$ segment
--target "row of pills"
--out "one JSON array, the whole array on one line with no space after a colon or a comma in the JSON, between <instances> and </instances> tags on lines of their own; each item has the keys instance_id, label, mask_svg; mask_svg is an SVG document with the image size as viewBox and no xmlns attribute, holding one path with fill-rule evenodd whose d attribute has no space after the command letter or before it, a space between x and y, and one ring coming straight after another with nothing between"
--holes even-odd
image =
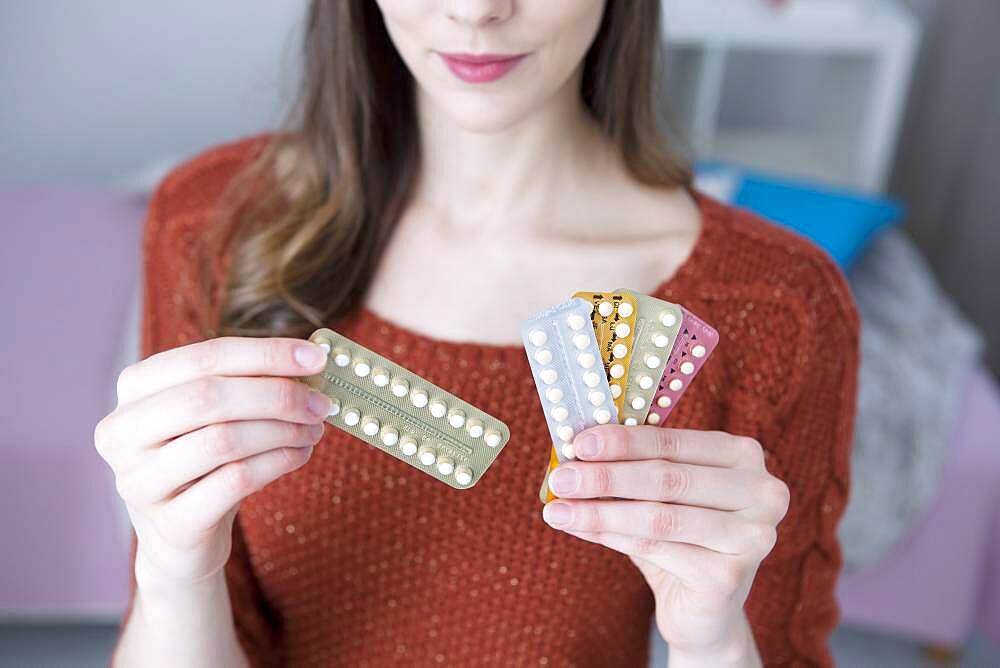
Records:
<instances>
[{"instance_id":1,"label":"row of pills","mask_svg":"<svg viewBox=\"0 0 1000 668\"><path fill-rule=\"evenodd\" d=\"M656 391L645 423L653 425L662 425L691 382L718 344L719 336L717 331L685 308L681 307L682 323Z\"/></svg>"},{"instance_id":2,"label":"row of pills","mask_svg":"<svg viewBox=\"0 0 1000 668\"><path fill-rule=\"evenodd\" d=\"M632 367L629 371L621 415L623 424L632 426L645 422L655 393L671 352L671 347L681 326L682 311L677 305L645 295L623 290L631 294L637 302L636 335Z\"/></svg>"},{"instance_id":3,"label":"row of pills","mask_svg":"<svg viewBox=\"0 0 1000 668\"><path fill-rule=\"evenodd\" d=\"M591 304L591 322L601 353L602 361L616 408L620 414L624 401L624 389L628 381L628 370L631 364L634 343L637 312L637 302L631 293L624 291L616 291L612 293L592 292L576 292L574 297L586 300Z\"/></svg>"}]
</instances>

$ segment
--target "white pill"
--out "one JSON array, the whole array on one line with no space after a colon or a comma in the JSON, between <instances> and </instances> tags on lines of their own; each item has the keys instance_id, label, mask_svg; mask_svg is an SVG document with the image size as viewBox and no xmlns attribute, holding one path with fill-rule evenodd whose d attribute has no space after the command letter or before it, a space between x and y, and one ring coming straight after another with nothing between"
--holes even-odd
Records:
<instances>
[{"instance_id":1,"label":"white pill","mask_svg":"<svg viewBox=\"0 0 1000 668\"><path fill-rule=\"evenodd\" d=\"M443 457L438 460L437 467L440 474L445 475L451 475L454 471L455 467L453 461L449 458Z\"/></svg>"},{"instance_id":2,"label":"white pill","mask_svg":"<svg viewBox=\"0 0 1000 668\"><path fill-rule=\"evenodd\" d=\"M574 431L572 427L568 425L561 425L557 430L557 434L560 439L567 442L572 441L574 435Z\"/></svg>"},{"instance_id":3,"label":"white pill","mask_svg":"<svg viewBox=\"0 0 1000 668\"><path fill-rule=\"evenodd\" d=\"M369 375L371 368L367 361L363 360L356 360L354 366L354 370L355 374L359 377L365 377Z\"/></svg>"},{"instance_id":4,"label":"white pill","mask_svg":"<svg viewBox=\"0 0 1000 668\"><path fill-rule=\"evenodd\" d=\"M668 311L663 311L660 315L660 321L664 326L669 327L673 327L677 322L676 316L672 313Z\"/></svg>"},{"instance_id":5,"label":"white pill","mask_svg":"<svg viewBox=\"0 0 1000 668\"><path fill-rule=\"evenodd\" d=\"M346 367L350 362L350 356L345 350L341 349L335 353L334 359L334 363L339 367Z\"/></svg>"},{"instance_id":6,"label":"white pill","mask_svg":"<svg viewBox=\"0 0 1000 668\"><path fill-rule=\"evenodd\" d=\"M457 483L463 486L468 485L472 482L472 471L467 466L461 465L455 469L455 478Z\"/></svg>"},{"instance_id":7,"label":"white pill","mask_svg":"<svg viewBox=\"0 0 1000 668\"><path fill-rule=\"evenodd\" d=\"M693 347L691 352L694 357L700 358L705 356L706 350L705 346L698 344Z\"/></svg>"},{"instance_id":8,"label":"white pill","mask_svg":"<svg viewBox=\"0 0 1000 668\"><path fill-rule=\"evenodd\" d=\"M399 435L396 429L386 426L382 431L382 443L386 446L390 447L396 445L399 440Z\"/></svg>"},{"instance_id":9,"label":"white pill","mask_svg":"<svg viewBox=\"0 0 1000 668\"><path fill-rule=\"evenodd\" d=\"M429 410L432 416L438 418L444 417L447 412L447 407L443 401L436 399L429 403Z\"/></svg>"},{"instance_id":10,"label":"white pill","mask_svg":"<svg viewBox=\"0 0 1000 668\"><path fill-rule=\"evenodd\" d=\"M647 416L646 421L647 423L653 425L660 423L660 416L655 413L651 413Z\"/></svg>"},{"instance_id":11,"label":"white pill","mask_svg":"<svg viewBox=\"0 0 1000 668\"><path fill-rule=\"evenodd\" d=\"M633 417L629 417L625 419L624 424L627 426L636 426L638 423L637 419Z\"/></svg>"},{"instance_id":12,"label":"white pill","mask_svg":"<svg viewBox=\"0 0 1000 668\"><path fill-rule=\"evenodd\" d=\"M600 382L600 375L595 372L591 371L587 372L583 375L583 380L586 385L591 388L596 387Z\"/></svg>"},{"instance_id":13,"label":"white pill","mask_svg":"<svg viewBox=\"0 0 1000 668\"><path fill-rule=\"evenodd\" d=\"M644 362L647 368L654 369L658 368L661 364L661 360L658 356L654 355L647 355L644 360Z\"/></svg>"},{"instance_id":14,"label":"white pill","mask_svg":"<svg viewBox=\"0 0 1000 668\"><path fill-rule=\"evenodd\" d=\"M564 458L569 459L575 459L575 449L572 443L568 442L561 444L560 449L562 454Z\"/></svg>"},{"instance_id":15,"label":"white pill","mask_svg":"<svg viewBox=\"0 0 1000 668\"><path fill-rule=\"evenodd\" d=\"M613 357L616 359L621 359L625 357L628 353L628 349L625 344L619 343L614 346L612 350Z\"/></svg>"},{"instance_id":16,"label":"white pill","mask_svg":"<svg viewBox=\"0 0 1000 668\"><path fill-rule=\"evenodd\" d=\"M541 330L536 329L531 331L528 338L531 343L536 346L540 346L544 345L547 341L547 336L545 332Z\"/></svg>"},{"instance_id":17,"label":"white pill","mask_svg":"<svg viewBox=\"0 0 1000 668\"><path fill-rule=\"evenodd\" d=\"M379 387L384 387L388 385L390 380L388 375L386 371L382 369L376 369L372 375L372 380L375 385Z\"/></svg>"},{"instance_id":18,"label":"white pill","mask_svg":"<svg viewBox=\"0 0 1000 668\"><path fill-rule=\"evenodd\" d=\"M683 386L683 382L679 379L676 378L671 380L668 386L670 390L675 391L680 391Z\"/></svg>"},{"instance_id":19,"label":"white pill","mask_svg":"<svg viewBox=\"0 0 1000 668\"><path fill-rule=\"evenodd\" d=\"M463 411L457 409L450 412L448 419L450 425L455 428L460 428L464 426L465 422L465 415Z\"/></svg>"},{"instance_id":20,"label":"white pill","mask_svg":"<svg viewBox=\"0 0 1000 668\"><path fill-rule=\"evenodd\" d=\"M418 408L422 408L427 406L429 398L427 393L423 390L419 389L414 389L410 395L410 400L413 405Z\"/></svg>"},{"instance_id":21,"label":"white pill","mask_svg":"<svg viewBox=\"0 0 1000 668\"><path fill-rule=\"evenodd\" d=\"M380 424L378 420L374 418L365 418L362 428L363 433L369 436L374 436L380 431Z\"/></svg>"},{"instance_id":22,"label":"white pill","mask_svg":"<svg viewBox=\"0 0 1000 668\"><path fill-rule=\"evenodd\" d=\"M633 309L632 304L626 301L622 301L619 305L618 310L619 314L623 317L629 317L633 314Z\"/></svg>"},{"instance_id":23,"label":"white pill","mask_svg":"<svg viewBox=\"0 0 1000 668\"><path fill-rule=\"evenodd\" d=\"M695 368L694 363L687 361L680 364L680 371L686 375L690 375L694 372Z\"/></svg>"},{"instance_id":24,"label":"white pill","mask_svg":"<svg viewBox=\"0 0 1000 668\"><path fill-rule=\"evenodd\" d=\"M393 394L400 398L405 397L409 390L408 382L404 379L397 379L393 380L391 389Z\"/></svg>"},{"instance_id":25,"label":"white pill","mask_svg":"<svg viewBox=\"0 0 1000 668\"><path fill-rule=\"evenodd\" d=\"M535 352L534 359L540 364L547 364L551 363L552 359L552 354L550 350L545 348L541 348Z\"/></svg>"},{"instance_id":26,"label":"white pill","mask_svg":"<svg viewBox=\"0 0 1000 668\"><path fill-rule=\"evenodd\" d=\"M637 396L632 399L631 404L630 404L632 408L636 410L640 410L644 408L646 404L645 398Z\"/></svg>"},{"instance_id":27,"label":"white pill","mask_svg":"<svg viewBox=\"0 0 1000 668\"><path fill-rule=\"evenodd\" d=\"M557 380L558 376L557 372L554 369L548 368L542 370L539 375L543 382L547 384L552 384Z\"/></svg>"},{"instance_id":28,"label":"white pill","mask_svg":"<svg viewBox=\"0 0 1000 668\"><path fill-rule=\"evenodd\" d=\"M601 316L606 317L610 316L614 309L612 302L604 301L599 304L598 308L598 312Z\"/></svg>"},{"instance_id":29,"label":"white pill","mask_svg":"<svg viewBox=\"0 0 1000 668\"><path fill-rule=\"evenodd\" d=\"M590 339L584 334L581 333L573 335L572 340L573 344L580 350L587 348L590 343Z\"/></svg>"},{"instance_id":30,"label":"white pill","mask_svg":"<svg viewBox=\"0 0 1000 668\"><path fill-rule=\"evenodd\" d=\"M493 430L488 430L485 435L484 439L487 446L492 447L496 447L500 444L501 440L501 435L497 432Z\"/></svg>"},{"instance_id":31,"label":"white pill","mask_svg":"<svg viewBox=\"0 0 1000 668\"><path fill-rule=\"evenodd\" d=\"M407 456L411 456L415 454L418 448L416 440L411 436L407 435L402 437L400 440L400 449L403 454Z\"/></svg>"},{"instance_id":32,"label":"white pill","mask_svg":"<svg viewBox=\"0 0 1000 668\"><path fill-rule=\"evenodd\" d=\"M330 343L326 342L322 342L317 344L318 345L322 348L328 356L331 350L331 346Z\"/></svg>"},{"instance_id":33,"label":"white pill","mask_svg":"<svg viewBox=\"0 0 1000 668\"><path fill-rule=\"evenodd\" d=\"M614 331L619 338L623 338L629 336L631 330L628 324L624 322L620 322L615 326Z\"/></svg>"},{"instance_id":34,"label":"white pill","mask_svg":"<svg viewBox=\"0 0 1000 668\"><path fill-rule=\"evenodd\" d=\"M350 409L344 413L344 422L349 426L356 426L360 421L360 412L355 409Z\"/></svg>"},{"instance_id":35,"label":"white pill","mask_svg":"<svg viewBox=\"0 0 1000 668\"><path fill-rule=\"evenodd\" d=\"M339 414L341 409L340 400L333 398L328 412L328 416L335 416Z\"/></svg>"},{"instance_id":36,"label":"white pill","mask_svg":"<svg viewBox=\"0 0 1000 668\"><path fill-rule=\"evenodd\" d=\"M568 411L566 407L560 405L553 408L551 412L552 417L559 422L565 421L568 417Z\"/></svg>"},{"instance_id":37,"label":"white pill","mask_svg":"<svg viewBox=\"0 0 1000 668\"><path fill-rule=\"evenodd\" d=\"M604 403L606 399L606 395L602 392L598 391L593 391L589 393L588 398L592 405L596 406L600 406Z\"/></svg>"},{"instance_id":38,"label":"white pill","mask_svg":"<svg viewBox=\"0 0 1000 668\"><path fill-rule=\"evenodd\" d=\"M612 378L617 379L624 377L625 370L624 365L616 363L610 367L609 373Z\"/></svg>"},{"instance_id":39,"label":"white pill","mask_svg":"<svg viewBox=\"0 0 1000 668\"><path fill-rule=\"evenodd\" d=\"M594 411L593 416L596 422L600 424L606 424L611 420L611 415L609 411L605 409L601 408Z\"/></svg>"},{"instance_id":40,"label":"white pill","mask_svg":"<svg viewBox=\"0 0 1000 668\"><path fill-rule=\"evenodd\" d=\"M433 449L428 446L422 446L418 452L418 458L421 463L426 466L430 466L434 464L436 460L436 454Z\"/></svg>"},{"instance_id":41,"label":"white pill","mask_svg":"<svg viewBox=\"0 0 1000 668\"><path fill-rule=\"evenodd\" d=\"M577 314L572 314L567 318L567 322L570 328L575 331L582 329L586 321L581 315Z\"/></svg>"},{"instance_id":42,"label":"white pill","mask_svg":"<svg viewBox=\"0 0 1000 668\"><path fill-rule=\"evenodd\" d=\"M664 334L653 334L652 341L655 347L662 348L666 347L669 343L669 337Z\"/></svg>"},{"instance_id":43,"label":"white pill","mask_svg":"<svg viewBox=\"0 0 1000 668\"><path fill-rule=\"evenodd\" d=\"M622 395L622 389L620 385L616 383L612 383L610 386L611 394L614 399L616 399Z\"/></svg>"},{"instance_id":44,"label":"white pill","mask_svg":"<svg viewBox=\"0 0 1000 668\"><path fill-rule=\"evenodd\" d=\"M586 369L592 368L596 362L595 356L591 353L582 353L577 357L577 361L580 366Z\"/></svg>"},{"instance_id":45,"label":"white pill","mask_svg":"<svg viewBox=\"0 0 1000 668\"><path fill-rule=\"evenodd\" d=\"M657 405L662 408L666 408L670 406L672 402L671 398L665 395L661 395L657 400Z\"/></svg>"},{"instance_id":46,"label":"white pill","mask_svg":"<svg viewBox=\"0 0 1000 668\"><path fill-rule=\"evenodd\" d=\"M481 438L484 432L484 428L482 424L479 420L475 419L470 419L467 423L467 430L470 436L474 438Z\"/></svg>"},{"instance_id":47,"label":"white pill","mask_svg":"<svg viewBox=\"0 0 1000 668\"><path fill-rule=\"evenodd\" d=\"M548 401L555 403L561 401L564 395L562 390L557 387L551 387L546 390L545 395Z\"/></svg>"},{"instance_id":48,"label":"white pill","mask_svg":"<svg viewBox=\"0 0 1000 668\"><path fill-rule=\"evenodd\" d=\"M654 381L652 377L644 374L639 377L638 382L641 389L647 390L653 388Z\"/></svg>"}]
</instances>

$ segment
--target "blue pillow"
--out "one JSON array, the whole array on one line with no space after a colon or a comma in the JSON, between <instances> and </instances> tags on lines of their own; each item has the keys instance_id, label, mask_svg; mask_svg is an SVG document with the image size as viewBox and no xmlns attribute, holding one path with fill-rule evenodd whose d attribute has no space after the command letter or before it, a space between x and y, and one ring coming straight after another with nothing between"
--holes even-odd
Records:
<instances>
[{"instance_id":1,"label":"blue pillow","mask_svg":"<svg viewBox=\"0 0 1000 668\"><path fill-rule=\"evenodd\" d=\"M716 163L699 163L697 175L712 177L724 172L738 179L733 189L731 204L743 207L806 236L828 252L844 270L848 269L880 231L901 221L906 210L898 201L805 182L798 182L738 168L727 167Z\"/></svg>"}]
</instances>

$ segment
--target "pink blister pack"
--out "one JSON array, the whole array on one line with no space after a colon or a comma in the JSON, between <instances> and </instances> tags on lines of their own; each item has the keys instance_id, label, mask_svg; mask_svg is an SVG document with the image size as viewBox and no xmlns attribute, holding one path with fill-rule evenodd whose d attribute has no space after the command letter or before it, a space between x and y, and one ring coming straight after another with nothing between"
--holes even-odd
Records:
<instances>
[{"instance_id":1,"label":"pink blister pack","mask_svg":"<svg viewBox=\"0 0 1000 668\"><path fill-rule=\"evenodd\" d=\"M716 330L685 308L681 307L683 315L682 324L650 407L650 411L646 418L646 424L661 425L667 420L670 413L718 344L719 336Z\"/></svg>"}]
</instances>

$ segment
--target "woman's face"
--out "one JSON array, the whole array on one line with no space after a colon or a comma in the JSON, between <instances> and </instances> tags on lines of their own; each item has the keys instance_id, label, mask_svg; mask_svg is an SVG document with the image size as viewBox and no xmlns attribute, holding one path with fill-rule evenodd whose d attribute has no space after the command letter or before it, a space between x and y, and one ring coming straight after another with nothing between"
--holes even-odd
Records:
<instances>
[{"instance_id":1,"label":"woman's face","mask_svg":"<svg viewBox=\"0 0 1000 668\"><path fill-rule=\"evenodd\" d=\"M390 36L425 98L462 128L479 132L492 132L509 127L541 107L558 94L576 94L576 90L568 91L564 87L578 69L598 30L606 0L377 0Z\"/></svg>"}]
</instances>

